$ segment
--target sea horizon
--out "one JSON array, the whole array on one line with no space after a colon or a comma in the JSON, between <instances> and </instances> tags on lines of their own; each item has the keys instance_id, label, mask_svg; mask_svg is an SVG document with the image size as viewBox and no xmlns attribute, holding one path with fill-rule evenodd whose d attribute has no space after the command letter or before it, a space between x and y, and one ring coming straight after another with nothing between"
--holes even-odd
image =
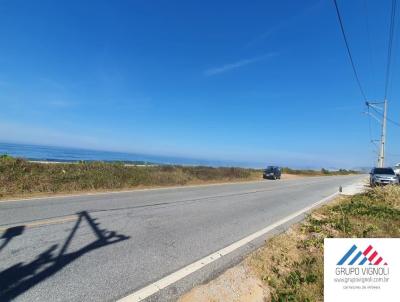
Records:
<instances>
[{"instance_id":1,"label":"sea horizon","mask_svg":"<svg viewBox=\"0 0 400 302\"><path fill-rule=\"evenodd\" d=\"M262 169L269 165L275 165L277 164L265 163L265 165L257 163L228 160L208 159L203 159L186 157L162 155L140 153L119 151L102 150L78 147L62 146L54 146L28 143L10 142L0 142L0 155L7 155L22 158L31 161L54 162L76 162L83 161L122 162L128 164L145 164L197 166L226 167L236 167ZM278 165L295 169L318 170L324 167L298 166L283 165ZM327 167L328 170L337 170L340 168L334 167ZM365 170L365 167L357 167L356 170Z\"/></svg>"},{"instance_id":2,"label":"sea horizon","mask_svg":"<svg viewBox=\"0 0 400 302\"><path fill-rule=\"evenodd\" d=\"M56 146L26 143L4 142L0 142L0 155L7 155L26 159L32 161L59 162L99 161L110 162L117 162L146 164L195 165L203 165L217 167L230 167L234 166L252 168L262 168L256 164L245 163L230 161L203 159L175 156L149 154L129 152L92 149L88 148L64 146Z\"/></svg>"}]
</instances>

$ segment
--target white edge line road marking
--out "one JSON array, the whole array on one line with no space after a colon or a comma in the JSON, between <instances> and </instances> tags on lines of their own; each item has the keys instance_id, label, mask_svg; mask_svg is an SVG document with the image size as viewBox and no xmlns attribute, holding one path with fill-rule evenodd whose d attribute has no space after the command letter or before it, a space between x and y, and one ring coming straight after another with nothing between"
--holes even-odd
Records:
<instances>
[{"instance_id":1,"label":"white edge line road marking","mask_svg":"<svg viewBox=\"0 0 400 302\"><path fill-rule=\"evenodd\" d=\"M138 302L147 298L174 283L224 256L245 245L261 236L299 216L307 212L313 208L331 199L340 193L336 192L307 207L300 210L256 232L224 248L190 264L175 272L121 299L117 302Z\"/></svg>"},{"instance_id":2,"label":"white edge line road marking","mask_svg":"<svg viewBox=\"0 0 400 302\"><path fill-rule=\"evenodd\" d=\"M37 200L46 199L69 198L78 197L92 196L112 194L118 194L127 193L148 191L163 190L167 190L182 189L202 187L213 186L233 185L242 184L260 183L265 182L262 180L256 180L252 181L227 182L219 183L202 184L194 185L188 185L176 186L162 187L148 188L127 190L117 191L95 192L72 194L59 195L45 196L26 198L17 199L8 199L0 200L0 203L23 201ZM303 178L308 178L313 179L311 178L323 179L327 176L310 176L310 177L307 176ZM292 181L297 179L284 179L284 181ZM329 176L327 177L343 177L339 176L333 175L335 176ZM351 176L350 174L346 176Z\"/></svg>"}]
</instances>

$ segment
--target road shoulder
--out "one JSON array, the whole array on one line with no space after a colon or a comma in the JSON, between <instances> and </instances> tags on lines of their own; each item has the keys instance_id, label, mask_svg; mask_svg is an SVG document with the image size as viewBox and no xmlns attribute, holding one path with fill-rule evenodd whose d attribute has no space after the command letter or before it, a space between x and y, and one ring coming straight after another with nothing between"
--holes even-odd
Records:
<instances>
[{"instance_id":1,"label":"road shoulder","mask_svg":"<svg viewBox=\"0 0 400 302\"><path fill-rule=\"evenodd\" d=\"M368 237L375 238L400 236L400 187L391 187L377 188L360 193L362 183L343 188L345 193L338 197L334 201L315 210L303 221L292 226L284 233L277 235L266 241L265 245L250 254L241 262L207 283L196 287L180 297L179 302L204 301L228 301L224 298L229 297L229 301L293 301L323 301L323 240L327 237ZM391 231L387 232L389 223ZM376 212L377 207L382 211Z\"/></svg>"}]
</instances>

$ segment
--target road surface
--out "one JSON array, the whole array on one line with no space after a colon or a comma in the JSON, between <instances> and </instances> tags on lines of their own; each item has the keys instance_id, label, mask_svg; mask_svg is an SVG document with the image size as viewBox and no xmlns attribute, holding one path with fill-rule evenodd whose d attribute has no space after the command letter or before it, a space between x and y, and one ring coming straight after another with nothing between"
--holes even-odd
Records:
<instances>
[{"instance_id":1,"label":"road surface","mask_svg":"<svg viewBox=\"0 0 400 302\"><path fill-rule=\"evenodd\" d=\"M159 189L82 196L47 198L5 202L0 203L0 301L14 300L25 301L114 301L130 295L194 262L270 225L336 192L340 185L344 186L359 181L363 176L342 176L338 177L317 177L288 180ZM205 281L241 259L243 255L260 245L266 236L261 237L239 248L149 297L146 301L169 301L174 299L194 285Z\"/></svg>"}]
</instances>

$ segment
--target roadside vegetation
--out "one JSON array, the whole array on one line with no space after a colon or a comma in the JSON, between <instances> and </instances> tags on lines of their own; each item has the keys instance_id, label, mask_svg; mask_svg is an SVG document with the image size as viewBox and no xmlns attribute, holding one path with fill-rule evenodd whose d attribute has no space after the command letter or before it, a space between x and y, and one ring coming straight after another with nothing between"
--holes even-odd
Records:
<instances>
[{"instance_id":1,"label":"roadside vegetation","mask_svg":"<svg viewBox=\"0 0 400 302\"><path fill-rule=\"evenodd\" d=\"M387 186L385 187L376 187L363 193L352 196L341 196L333 202L314 211L303 221L293 226L287 231L268 240L265 245L250 254L240 263L208 283L196 287L181 297L179 302L190 302L194 301L203 302L221 302L226 301L239 302L243 301L288 302L306 302L323 301L323 248L324 238L366 237L371 238L400 238L400 186Z\"/></svg>"},{"instance_id":2,"label":"roadside vegetation","mask_svg":"<svg viewBox=\"0 0 400 302\"><path fill-rule=\"evenodd\" d=\"M85 191L118 190L131 188L178 185L232 181L252 180L259 179L261 174L260 170L237 168L217 168L197 166L193 167L165 165L157 166L126 166L121 163L85 162L70 164L46 164L30 162L22 159L5 156L0 156L0 197L20 196L40 194L63 193Z\"/></svg>"},{"instance_id":3,"label":"roadside vegetation","mask_svg":"<svg viewBox=\"0 0 400 302\"><path fill-rule=\"evenodd\" d=\"M400 237L400 186L375 187L365 193L347 197L341 197L334 203L323 207L315 211L303 222L293 227L283 234L274 237L267 242L265 246L255 252L246 259L246 263L265 286L270 296L265 299L276 302L293 301L323 301L323 242L325 237Z\"/></svg>"},{"instance_id":4,"label":"roadside vegetation","mask_svg":"<svg viewBox=\"0 0 400 302\"><path fill-rule=\"evenodd\" d=\"M282 173L295 175L316 176L322 176L341 175L345 175L356 174L359 172L352 170L343 169L333 170L333 171L322 168L321 170L301 169L292 169L287 167L283 167L285 168L282 168Z\"/></svg>"},{"instance_id":5,"label":"roadside vegetation","mask_svg":"<svg viewBox=\"0 0 400 302\"><path fill-rule=\"evenodd\" d=\"M262 178L262 170L230 167L183 166L167 165L126 165L120 162L86 162L47 164L31 162L20 158L14 158L3 154L0 158L0 198L4 198L16 196L25 196L92 191L119 190L134 188L197 184L223 182L256 180ZM306 170L293 170L285 168L283 173L308 176L329 175L337 175L337 172L326 172ZM345 172L339 174L350 174L350 170Z\"/></svg>"}]
</instances>

